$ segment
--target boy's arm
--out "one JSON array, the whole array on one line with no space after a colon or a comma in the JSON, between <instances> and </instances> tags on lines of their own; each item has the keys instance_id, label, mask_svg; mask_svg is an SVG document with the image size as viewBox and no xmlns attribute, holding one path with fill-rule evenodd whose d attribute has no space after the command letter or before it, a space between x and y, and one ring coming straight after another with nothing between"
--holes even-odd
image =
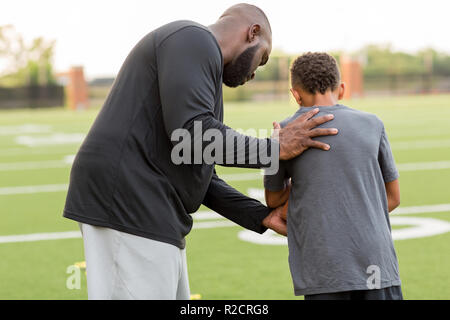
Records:
<instances>
[{"instance_id":1,"label":"boy's arm","mask_svg":"<svg viewBox=\"0 0 450 320\"><path fill-rule=\"evenodd\" d=\"M265 197L266 205L270 208L276 208L285 204L289 197L290 189L290 184L288 184L284 189L277 191L271 191L267 189L265 189Z\"/></svg>"},{"instance_id":2,"label":"boy's arm","mask_svg":"<svg viewBox=\"0 0 450 320\"><path fill-rule=\"evenodd\" d=\"M270 175L266 174L264 178L265 196L266 204L269 208L276 208L282 206L288 199L290 191L290 182L288 174L286 168L286 162L281 160L279 164L278 171L274 174Z\"/></svg>"},{"instance_id":3,"label":"boy's arm","mask_svg":"<svg viewBox=\"0 0 450 320\"><path fill-rule=\"evenodd\" d=\"M388 209L390 213L392 211L399 206L400 202L400 194L399 179L398 179L385 183L386 190L388 202Z\"/></svg>"},{"instance_id":4,"label":"boy's arm","mask_svg":"<svg viewBox=\"0 0 450 320\"><path fill-rule=\"evenodd\" d=\"M283 204L287 203L289 197L291 186L290 178L287 172L286 167L286 161L279 161L278 171L274 174L270 175L266 174L264 177L265 197L266 205L270 208L277 208L283 206L282 216L286 221L286 211ZM280 129L282 124L275 123L274 121L274 129Z\"/></svg>"},{"instance_id":5,"label":"boy's arm","mask_svg":"<svg viewBox=\"0 0 450 320\"><path fill-rule=\"evenodd\" d=\"M389 212L395 209L400 203L400 191L398 177L399 179L399 174L397 169L395 163L391 148L383 125L379 149L378 159L383 178L385 185L388 202L388 208Z\"/></svg>"}]
</instances>

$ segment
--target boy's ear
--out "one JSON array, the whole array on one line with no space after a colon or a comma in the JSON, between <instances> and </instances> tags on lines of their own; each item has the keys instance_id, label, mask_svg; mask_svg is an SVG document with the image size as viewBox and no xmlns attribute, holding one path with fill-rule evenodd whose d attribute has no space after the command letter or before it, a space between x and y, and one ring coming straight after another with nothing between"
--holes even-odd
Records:
<instances>
[{"instance_id":1,"label":"boy's ear","mask_svg":"<svg viewBox=\"0 0 450 320\"><path fill-rule=\"evenodd\" d=\"M343 99L345 92L346 86L344 82L342 82L339 87L339 89L338 100L339 100Z\"/></svg>"},{"instance_id":2,"label":"boy's ear","mask_svg":"<svg viewBox=\"0 0 450 320\"><path fill-rule=\"evenodd\" d=\"M298 104L299 105L301 106L302 104L301 98L299 93L293 88L290 89L290 90L293 96Z\"/></svg>"}]
</instances>

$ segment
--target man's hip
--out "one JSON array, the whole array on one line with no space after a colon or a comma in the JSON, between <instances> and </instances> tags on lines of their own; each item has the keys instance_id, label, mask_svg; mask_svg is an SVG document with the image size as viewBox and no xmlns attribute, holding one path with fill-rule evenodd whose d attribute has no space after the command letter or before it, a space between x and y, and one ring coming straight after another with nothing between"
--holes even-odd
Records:
<instances>
[{"instance_id":1,"label":"man's hip","mask_svg":"<svg viewBox=\"0 0 450 320\"><path fill-rule=\"evenodd\" d=\"M133 235L108 228L101 227L80 223L80 228L83 235L87 271L88 299L189 299L190 295L187 271L186 256L186 251L170 244Z\"/></svg>"}]
</instances>

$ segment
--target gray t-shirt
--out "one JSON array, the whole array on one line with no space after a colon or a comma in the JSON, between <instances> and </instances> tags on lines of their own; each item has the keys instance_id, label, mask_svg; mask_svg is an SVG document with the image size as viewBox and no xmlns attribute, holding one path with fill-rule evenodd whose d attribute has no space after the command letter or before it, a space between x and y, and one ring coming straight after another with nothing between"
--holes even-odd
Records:
<instances>
[{"instance_id":1,"label":"gray t-shirt","mask_svg":"<svg viewBox=\"0 0 450 320\"><path fill-rule=\"evenodd\" d=\"M367 290L378 284L382 288L400 285L398 264L391 233L385 184L398 178L398 173L382 121L374 115L352 109L342 105L337 105L330 107L321 107L318 115L335 114L335 120L319 126L339 128L338 136L319 137L320 141L330 144L331 150L309 149L295 159L280 162L280 168L277 174L263 177L265 188L272 191L278 191L284 188L288 178L292 181L288 212L288 233L289 263L296 296L355 290ZM281 122L282 127L302 114L312 109L302 107L291 117ZM380 274L379 283L375 277Z\"/></svg>"}]
</instances>

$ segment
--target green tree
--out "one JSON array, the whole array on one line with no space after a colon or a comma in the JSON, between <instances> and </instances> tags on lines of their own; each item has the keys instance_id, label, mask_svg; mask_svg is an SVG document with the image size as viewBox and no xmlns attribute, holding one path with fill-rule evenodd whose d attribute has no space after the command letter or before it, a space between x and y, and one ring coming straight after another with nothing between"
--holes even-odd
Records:
<instances>
[{"instance_id":1,"label":"green tree","mask_svg":"<svg viewBox=\"0 0 450 320\"><path fill-rule=\"evenodd\" d=\"M396 52L393 50L391 45L379 46L381 45L369 45L360 50L360 53L366 57L366 64L364 68L364 74L367 76L396 75L419 75L425 73L425 66L423 60L423 58L416 54L416 55L403 52Z\"/></svg>"},{"instance_id":2,"label":"green tree","mask_svg":"<svg viewBox=\"0 0 450 320\"><path fill-rule=\"evenodd\" d=\"M18 33L12 25L0 26L0 59L2 68L0 70L0 85L5 86L42 85L50 85L56 83L53 71L54 41L47 41L41 37L34 39L28 46L25 42L21 34Z\"/></svg>"}]
</instances>

